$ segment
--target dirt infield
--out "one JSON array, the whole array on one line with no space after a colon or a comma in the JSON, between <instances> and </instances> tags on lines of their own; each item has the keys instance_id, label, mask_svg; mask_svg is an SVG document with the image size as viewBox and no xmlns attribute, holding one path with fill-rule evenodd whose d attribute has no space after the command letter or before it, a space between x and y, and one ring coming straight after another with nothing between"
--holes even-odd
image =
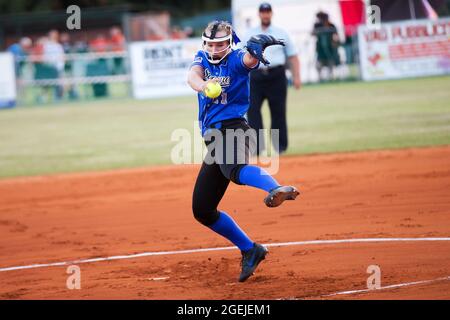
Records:
<instances>
[{"instance_id":1,"label":"dirt infield","mask_svg":"<svg viewBox=\"0 0 450 320\"><path fill-rule=\"evenodd\" d=\"M67 266L53 266L0 272L0 298L5 299L106 299L367 299L450 299L450 278L442 279L450 276L450 241L395 241L390 242L297 244L270 248L270 253L255 275L245 283L238 283L240 254L237 249L139 257L128 259L77 264L81 269L81 290L66 289ZM174 166L120 171L0 180L0 268L147 252L223 247L231 244L196 222L191 214L191 196L198 166ZM295 157L282 157L278 177L282 183L298 186L302 193L298 200L270 210L263 203L264 192L248 187L231 185L219 208L230 213L254 240L264 243L365 238L411 238L450 237L450 147L431 148ZM369 264L381 267L381 286L409 284L405 286L367 292L333 295L343 291L365 289ZM434 280L425 284L412 282Z\"/></svg>"}]
</instances>

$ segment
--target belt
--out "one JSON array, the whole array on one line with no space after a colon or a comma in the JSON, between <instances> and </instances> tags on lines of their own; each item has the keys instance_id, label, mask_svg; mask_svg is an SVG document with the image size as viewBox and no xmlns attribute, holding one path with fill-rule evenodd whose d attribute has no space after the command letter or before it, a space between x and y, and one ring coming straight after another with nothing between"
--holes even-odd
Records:
<instances>
[{"instance_id":1,"label":"belt","mask_svg":"<svg viewBox=\"0 0 450 320\"><path fill-rule=\"evenodd\" d=\"M220 129L224 127L226 127L231 124L240 123L238 122L245 121L246 123L246 119L244 118L231 118L233 119L228 119L220 121L214 123L209 125L208 129Z\"/></svg>"},{"instance_id":2,"label":"belt","mask_svg":"<svg viewBox=\"0 0 450 320\"><path fill-rule=\"evenodd\" d=\"M280 66L270 67L262 67L258 69L254 70L264 74L268 74L272 72L281 70L282 68L284 71L285 67L284 65L278 65Z\"/></svg>"}]
</instances>

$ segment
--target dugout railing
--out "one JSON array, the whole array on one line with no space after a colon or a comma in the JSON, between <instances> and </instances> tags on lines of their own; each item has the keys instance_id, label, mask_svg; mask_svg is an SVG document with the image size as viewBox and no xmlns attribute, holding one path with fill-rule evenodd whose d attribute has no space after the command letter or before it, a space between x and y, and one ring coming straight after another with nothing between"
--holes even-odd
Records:
<instances>
[{"instance_id":1,"label":"dugout railing","mask_svg":"<svg viewBox=\"0 0 450 320\"><path fill-rule=\"evenodd\" d=\"M117 98L130 96L130 66L127 50L122 52L74 53L59 55L29 55L22 59L16 60L16 70L18 99L19 105L36 104L44 104L65 101L73 101L100 98Z\"/></svg>"}]
</instances>

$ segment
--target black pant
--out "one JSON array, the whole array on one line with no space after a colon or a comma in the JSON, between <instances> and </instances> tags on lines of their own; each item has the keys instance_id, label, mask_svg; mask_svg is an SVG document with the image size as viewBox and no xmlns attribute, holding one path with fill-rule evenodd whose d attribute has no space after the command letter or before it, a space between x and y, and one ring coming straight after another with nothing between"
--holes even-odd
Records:
<instances>
[{"instance_id":1,"label":"black pant","mask_svg":"<svg viewBox=\"0 0 450 320\"><path fill-rule=\"evenodd\" d=\"M280 66L269 70L255 70L250 73L250 104L248 114L249 125L256 130L263 129L263 122L261 112L262 105L265 99L268 99L271 116L271 129L279 129L279 145L274 144L274 149L280 153L286 151L288 144L287 124L286 115L287 85L287 80L284 66ZM258 147L257 145L258 154L265 149L265 143L263 137L258 135Z\"/></svg>"},{"instance_id":2,"label":"black pant","mask_svg":"<svg viewBox=\"0 0 450 320\"><path fill-rule=\"evenodd\" d=\"M223 196L227 188L230 181L240 185L239 176L240 169L248 163L252 143L256 148L256 137L253 142L249 139L244 139L244 145L241 140L232 138L233 159L230 161L226 161L226 155L230 153L226 148L226 142L223 143L223 152L221 156L217 154L221 152L215 152L211 149L212 143L215 139L211 141L206 141L209 137L207 132L205 136L205 142L208 147L208 153L212 153L213 159L212 163L205 157L196 181L193 193L192 208L194 216L199 222L207 226L214 224L220 216L217 207ZM223 141L228 136L234 133L236 129L241 129L244 133L251 129L245 119L234 119L222 122L223 126L218 130L222 133ZM243 159L238 157L238 150L246 153Z\"/></svg>"}]
</instances>

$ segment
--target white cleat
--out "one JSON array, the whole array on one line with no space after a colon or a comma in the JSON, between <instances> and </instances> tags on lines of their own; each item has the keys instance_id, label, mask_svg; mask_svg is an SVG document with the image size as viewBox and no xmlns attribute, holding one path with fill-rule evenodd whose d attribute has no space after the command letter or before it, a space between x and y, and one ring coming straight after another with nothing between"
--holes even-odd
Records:
<instances>
[{"instance_id":1,"label":"white cleat","mask_svg":"<svg viewBox=\"0 0 450 320\"><path fill-rule=\"evenodd\" d=\"M298 190L294 187L290 186L280 186L280 187L273 189L269 194L264 200L266 206L271 207L276 207L280 205L286 200L295 200L298 195L300 194Z\"/></svg>"}]
</instances>

